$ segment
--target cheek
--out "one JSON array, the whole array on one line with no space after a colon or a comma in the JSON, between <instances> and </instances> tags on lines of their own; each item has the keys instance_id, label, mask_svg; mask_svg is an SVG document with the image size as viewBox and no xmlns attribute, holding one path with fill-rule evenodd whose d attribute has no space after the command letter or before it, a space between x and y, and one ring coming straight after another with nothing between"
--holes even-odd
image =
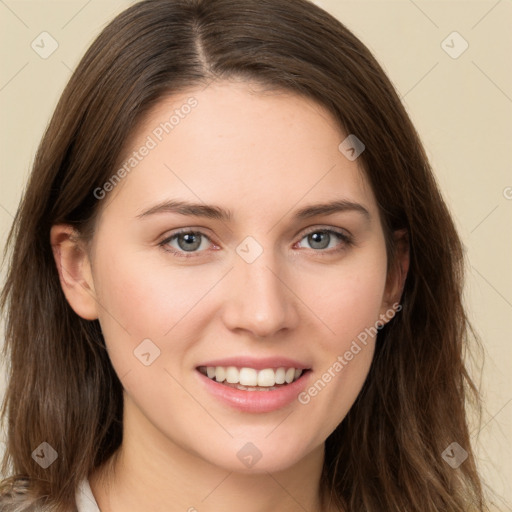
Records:
<instances>
[{"instance_id":1,"label":"cheek","mask_svg":"<svg viewBox=\"0 0 512 512\"><path fill-rule=\"evenodd\" d=\"M111 322L113 317L135 337L162 337L185 319L187 315L201 300L218 279L217 275L203 271L200 267L184 267L166 265L164 259L135 252L131 254L124 254L122 258L115 260L105 254L97 268L95 280L99 282L98 298L107 311L103 316L106 322Z\"/></svg>"},{"instance_id":2,"label":"cheek","mask_svg":"<svg viewBox=\"0 0 512 512\"><path fill-rule=\"evenodd\" d=\"M384 250L368 253L369 257L354 260L353 264L347 265L331 276L329 286L324 286L315 294L309 294L308 299L314 306L322 322L324 335L315 337L317 361L313 378L304 392L297 398L308 413L305 421L318 431L319 440L329 435L344 418L354 403L366 379L373 357L375 344L376 324L379 319L384 294L386 279L386 260Z\"/></svg>"},{"instance_id":3,"label":"cheek","mask_svg":"<svg viewBox=\"0 0 512 512\"><path fill-rule=\"evenodd\" d=\"M95 289L100 306L100 323L112 364L120 377L130 372L130 379L140 382L147 369L136 358L138 354L150 353L150 360L157 355L150 367L172 367L184 358L194 342L201 338L201 331L210 320L215 311L210 302L211 297L209 293L225 272L223 269L209 270L200 266L190 267L167 264L161 255L152 255L139 251L123 251L122 255L115 259L105 244L97 253L94 275Z\"/></svg>"},{"instance_id":4,"label":"cheek","mask_svg":"<svg viewBox=\"0 0 512 512\"><path fill-rule=\"evenodd\" d=\"M386 258L382 251L376 251L365 258L354 258L353 262L348 262L337 269L330 270L328 278L322 280L316 279L316 289L312 278L303 284L302 296L307 297L308 303L312 305L325 327L325 348L330 351L343 349L354 338L365 329L374 325L379 318L383 303L386 280Z\"/></svg>"}]
</instances>

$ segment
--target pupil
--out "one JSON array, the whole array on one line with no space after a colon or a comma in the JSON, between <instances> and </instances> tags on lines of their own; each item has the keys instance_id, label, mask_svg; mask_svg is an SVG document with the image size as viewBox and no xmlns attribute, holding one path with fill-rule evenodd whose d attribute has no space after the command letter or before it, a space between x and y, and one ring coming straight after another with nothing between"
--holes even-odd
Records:
<instances>
[{"instance_id":1,"label":"pupil","mask_svg":"<svg viewBox=\"0 0 512 512\"><path fill-rule=\"evenodd\" d=\"M322 249L327 247L329 242L329 233L317 232L310 235L309 234L310 239L310 243L313 248Z\"/></svg>"},{"instance_id":2,"label":"pupil","mask_svg":"<svg viewBox=\"0 0 512 512\"><path fill-rule=\"evenodd\" d=\"M193 250L198 248L200 244L200 242L198 242L199 238L197 235L191 233L189 234L182 235L182 238L178 237L178 243L181 249L187 250L188 251ZM183 239L184 243L181 243Z\"/></svg>"}]
</instances>

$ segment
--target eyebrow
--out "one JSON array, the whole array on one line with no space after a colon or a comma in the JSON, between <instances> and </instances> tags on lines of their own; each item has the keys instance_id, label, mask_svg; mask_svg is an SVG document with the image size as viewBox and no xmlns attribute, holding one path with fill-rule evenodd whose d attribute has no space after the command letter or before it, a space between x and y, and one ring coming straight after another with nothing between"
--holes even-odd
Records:
<instances>
[{"instance_id":1,"label":"eyebrow","mask_svg":"<svg viewBox=\"0 0 512 512\"><path fill-rule=\"evenodd\" d=\"M225 221L229 221L233 219L233 215L231 211L222 208L218 206L174 200L167 200L152 207L136 216L141 219L157 214L166 213L175 213L187 216L193 216ZM340 212L354 212L362 214L368 222L372 218L368 209L361 204L351 201L342 199L324 203L312 204L297 210L294 215L294 219L301 220L321 215L328 215Z\"/></svg>"}]
</instances>

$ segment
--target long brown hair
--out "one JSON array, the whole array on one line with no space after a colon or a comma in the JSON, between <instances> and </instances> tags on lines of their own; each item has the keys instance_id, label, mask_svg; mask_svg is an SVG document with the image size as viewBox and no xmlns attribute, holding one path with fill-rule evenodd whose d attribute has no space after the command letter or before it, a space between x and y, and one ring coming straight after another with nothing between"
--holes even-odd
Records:
<instances>
[{"instance_id":1,"label":"long brown hair","mask_svg":"<svg viewBox=\"0 0 512 512\"><path fill-rule=\"evenodd\" d=\"M3 475L13 475L0 486L1 511L27 511L32 504L45 504L58 512L75 510L74 493L79 482L114 455L122 440L122 387L110 363L98 322L81 319L64 300L50 244L50 227L65 222L87 237L100 205L92 191L104 184L115 171L123 146L147 111L165 96L217 79L242 78L273 88L293 91L319 102L329 110L347 134L355 134L367 147L360 158L378 203L389 250L389 263L393 262L393 230L407 229L411 261L402 301L403 311L379 331L374 358L366 383L347 416L327 440L322 485L324 499L353 512L422 512L487 510L470 443L465 407L468 399L479 409L479 394L463 364L470 328L462 305L463 253L459 237L437 186L419 137L387 76L366 47L339 21L307 0L147 0L131 6L108 25L85 54L64 91L37 152L30 180L9 235L10 263L1 302L5 317L5 354L10 362L10 375L2 415L7 427L7 447L3 463ZM58 461L43 470L30 455L44 441L58 452ZM454 441L469 453L467 458L456 470L446 463L441 454Z\"/></svg>"}]
</instances>

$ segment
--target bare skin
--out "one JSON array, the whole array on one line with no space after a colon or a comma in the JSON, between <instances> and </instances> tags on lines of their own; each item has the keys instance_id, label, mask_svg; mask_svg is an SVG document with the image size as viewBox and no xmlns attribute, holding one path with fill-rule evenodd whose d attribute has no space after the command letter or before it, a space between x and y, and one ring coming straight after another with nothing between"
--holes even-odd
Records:
<instances>
[{"instance_id":1,"label":"bare skin","mask_svg":"<svg viewBox=\"0 0 512 512\"><path fill-rule=\"evenodd\" d=\"M284 92L264 93L246 83L222 82L164 99L150 113L129 142L126 156L138 150L152 136L158 143L103 200L93 239L87 248L73 238L71 226L54 225L51 236L63 290L75 312L86 319L99 319L113 365L124 387L124 439L113 465L113 478L101 467L90 476L91 487L102 512L179 511L321 511L319 493L325 441L346 415L361 390L374 354L375 338L370 336L362 349L338 372L332 366L363 330L388 319L391 306L399 300L408 265L408 251L400 251L399 271L388 275L385 240L374 195L358 162L349 160L337 147L346 137L326 110L312 101ZM306 391L330 369L331 380L319 391L274 411L256 414L231 407L207 393L197 369L202 362L231 356L290 357L310 368ZM231 212L231 220L186 215L164 210L140 215L170 199L218 206ZM160 142L155 138L154 130L192 96L198 103ZM308 205L344 200L343 210L301 218L294 214ZM150 366L143 365L133 352L147 338L161 351ZM250 468L236 455L248 442L257 447L262 457ZM257 245L243 246L252 252L259 246L263 252L249 264L236 249L250 235ZM196 232L197 249L186 251L182 236L169 239L180 229Z\"/></svg>"}]
</instances>

